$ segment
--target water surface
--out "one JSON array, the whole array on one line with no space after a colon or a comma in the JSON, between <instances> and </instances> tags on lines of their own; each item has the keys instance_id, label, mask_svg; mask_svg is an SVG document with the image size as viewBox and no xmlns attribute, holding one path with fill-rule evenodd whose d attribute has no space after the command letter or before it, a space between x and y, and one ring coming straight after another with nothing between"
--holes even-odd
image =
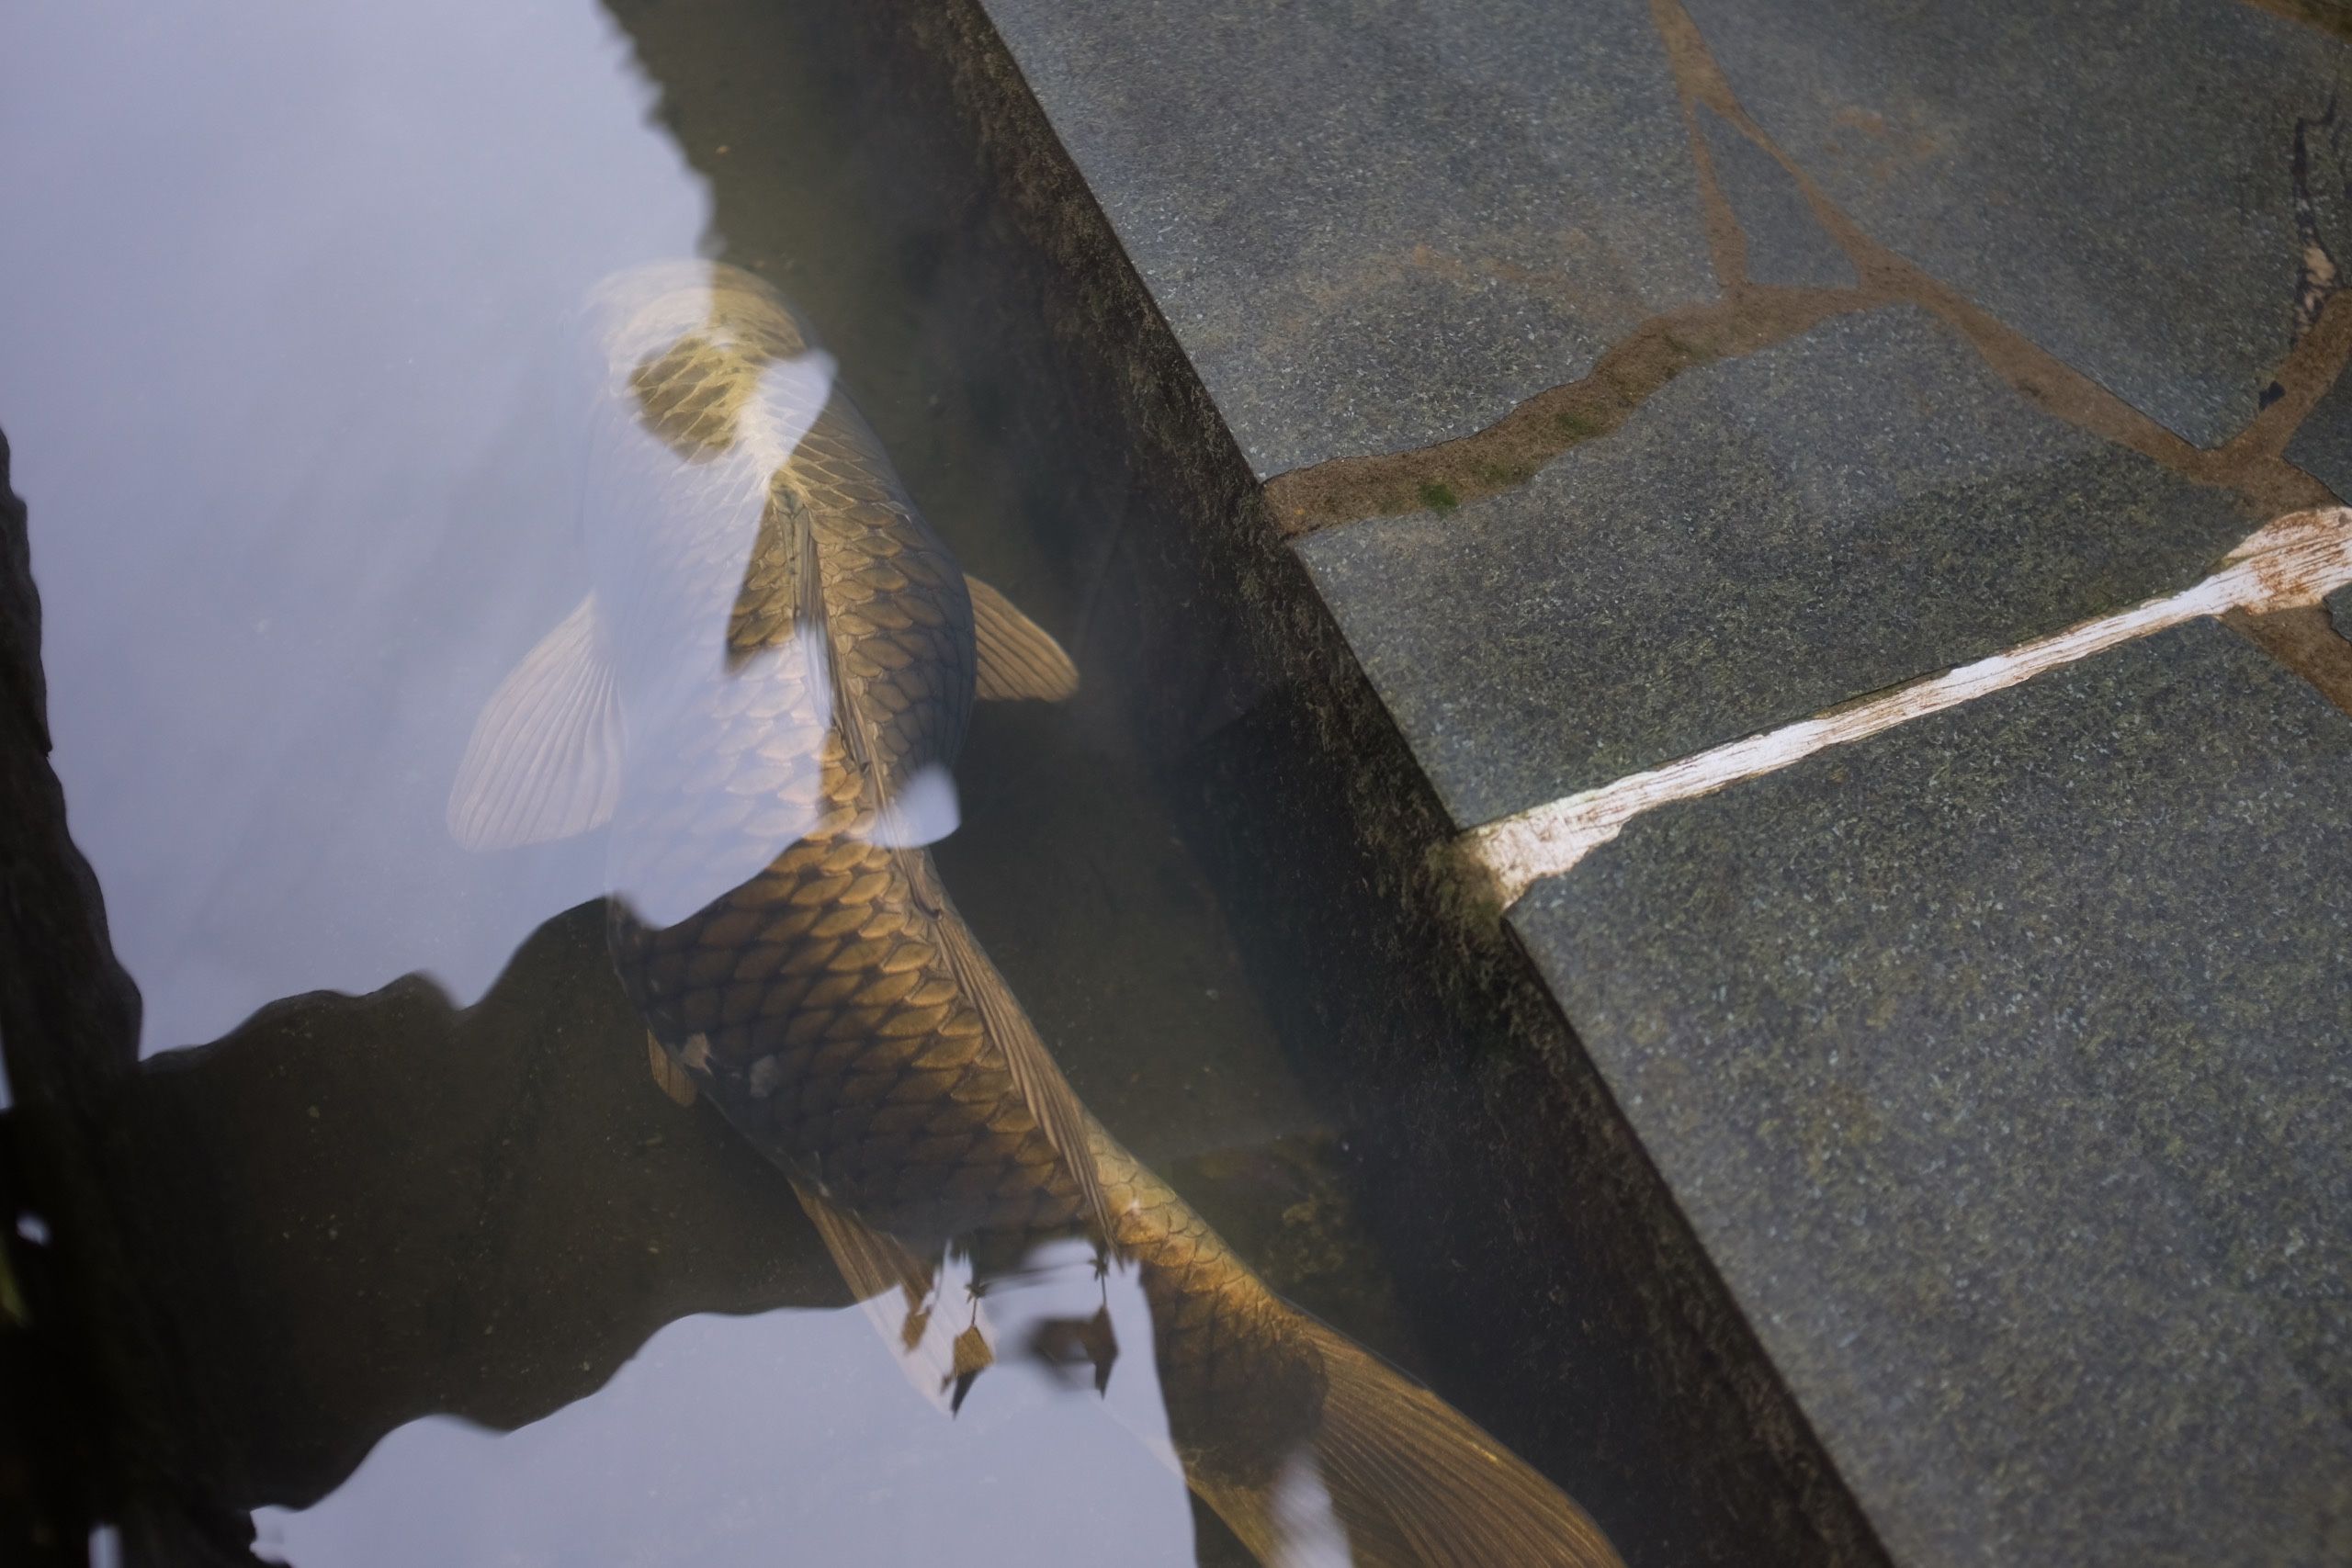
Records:
<instances>
[{"instance_id":1,"label":"water surface","mask_svg":"<svg viewBox=\"0 0 2352 1568\"><path fill-rule=\"evenodd\" d=\"M0 175L19 220L0 231L0 414L32 518L57 771L143 1010L137 1179L179 1239L168 1267L197 1388L220 1423L223 1501L256 1512L261 1555L310 1567L398 1562L1228 1562L1239 1550L1086 1389L1010 1359L986 1373L952 1423L903 1385L778 1180L710 1112L663 1100L601 944L602 846L593 840L480 857L452 844L442 817L450 780L482 699L583 588L575 535L585 421L572 343L582 294L616 268L677 254L725 257L773 277L818 324L916 496L951 548L1066 641L1090 682L1072 705L983 708L960 768L965 825L938 852L945 879L1088 1104L1287 1293L1377 1349L1416 1360L1340 1175L1347 1132L1285 1066L1214 894L1132 738L1123 628L1145 613L1120 566L1115 511L1056 473L1004 366L969 357L968 212L940 211L882 168L872 90L788 7L752 39L703 39L670 72L702 96L665 113L628 31L588 0L337 4L198 17L102 5L28 12L0 65ZM1148 1354L1125 1356L1107 1399L1147 1436L1158 1416ZM1012 1323L1078 1309L1069 1269L991 1304ZM715 102L760 132L741 144L695 141L696 114ZM756 158L718 229L708 167Z\"/></svg>"}]
</instances>

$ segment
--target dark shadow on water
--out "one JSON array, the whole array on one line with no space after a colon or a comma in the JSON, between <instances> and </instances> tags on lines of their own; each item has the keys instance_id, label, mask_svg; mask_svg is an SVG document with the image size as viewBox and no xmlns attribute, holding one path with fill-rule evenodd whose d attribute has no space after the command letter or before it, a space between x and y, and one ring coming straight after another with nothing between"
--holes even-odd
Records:
<instances>
[{"instance_id":1,"label":"dark shadow on water","mask_svg":"<svg viewBox=\"0 0 2352 1568\"><path fill-rule=\"evenodd\" d=\"M201 1269L175 1281L174 1306L193 1382L234 1439L221 1456L221 1481L241 1506L308 1504L328 1491L399 1423L435 1412L512 1429L594 1392L660 1325L693 1313L845 1306L848 1296L804 1216L767 1166L701 1109L681 1111L649 1080L640 1033L609 974L600 905L561 915L533 936L481 1004L459 1013L428 983L408 980L365 998L296 998L270 1009L220 1044L153 1061L120 1112L139 1150L141 1204L207 1238Z\"/></svg>"}]
</instances>

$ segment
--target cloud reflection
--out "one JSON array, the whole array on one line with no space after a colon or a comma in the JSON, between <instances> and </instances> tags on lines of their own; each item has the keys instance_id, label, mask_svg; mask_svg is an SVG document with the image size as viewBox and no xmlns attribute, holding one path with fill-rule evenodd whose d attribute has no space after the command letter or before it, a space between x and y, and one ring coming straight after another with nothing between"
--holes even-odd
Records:
<instances>
[{"instance_id":1,"label":"cloud reflection","mask_svg":"<svg viewBox=\"0 0 2352 1568\"><path fill-rule=\"evenodd\" d=\"M594 0L521 0L487 10L446 0L387 8L339 0L245 26L125 4L34 8L14 18L0 68L0 171L20 220L0 231L0 337L10 348L0 408L32 514L56 754L77 840L106 886L115 947L145 998L144 1052L213 1040L271 999L322 987L361 993L418 969L470 1001L541 919L602 890L602 846L563 843L485 860L449 841L445 792L484 696L585 589L575 541L585 401L566 378L576 304L596 279L637 261L693 251L709 221L705 188L648 115L653 94Z\"/></svg>"},{"instance_id":2,"label":"cloud reflection","mask_svg":"<svg viewBox=\"0 0 2352 1568\"><path fill-rule=\"evenodd\" d=\"M1104 1400L1023 1357L1002 1361L977 1384L954 1422L899 1383L856 1310L688 1316L662 1328L599 1393L509 1434L436 1415L390 1433L340 1488L307 1510L260 1509L254 1517L265 1556L302 1568L403 1568L417 1562L744 1565L802 1562L953 1562L968 1565L1101 1562L1192 1568L1193 1530L1182 1480L1165 1461L1166 1426L1148 1356L1124 1358ZM988 1312L1013 1343L1039 1324L1092 1313L1107 1298L1113 1316L1148 1344L1148 1312L1132 1273L1098 1287L1082 1250L1064 1247L989 1294ZM1104 1419L1103 1403L1115 1418L1158 1441L1120 1441Z\"/></svg>"}]
</instances>

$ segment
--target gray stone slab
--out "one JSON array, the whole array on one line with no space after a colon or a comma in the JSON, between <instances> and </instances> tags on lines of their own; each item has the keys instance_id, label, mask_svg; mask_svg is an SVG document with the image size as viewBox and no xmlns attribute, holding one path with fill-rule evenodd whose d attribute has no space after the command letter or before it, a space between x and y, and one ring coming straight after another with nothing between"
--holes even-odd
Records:
<instances>
[{"instance_id":1,"label":"gray stone slab","mask_svg":"<svg viewBox=\"0 0 2352 1568\"><path fill-rule=\"evenodd\" d=\"M2290 147L2297 118L2321 116L2342 86L2347 53L2335 39L2244 3L2183 0L2129 5L2010 0L1924 7L1908 0L1689 0L1689 9L1748 111L1871 233L2190 440L2214 445L2249 418L2290 339L2299 248L2291 210Z\"/></svg>"},{"instance_id":2,"label":"gray stone slab","mask_svg":"<svg viewBox=\"0 0 2352 1568\"><path fill-rule=\"evenodd\" d=\"M1579 376L1607 345L1646 315L1713 295L1685 129L1645 0L1590 0L1569 21L1541 0L1360 0L1238 6L1210 0L1073 6L1057 0L982 0L1004 40L1261 477L1339 456L1410 448L1486 426L1532 393Z\"/></svg>"},{"instance_id":3,"label":"gray stone slab","mask_svg":"<svg viewBox=\"0 0 2352 1568\"><path fill-rule=\"evenodd\" d=\"M1897 1560L1907 1564L2324 1564L2352 1552L2352 723L2235 636L2205 621L1702 800L1659 809L1521 903L1512 919L1753 1325Z\"/></svg>"},{"instance_id":4,"label":"gray stone slab","mask_svg":"<svg viewBox=\"0 0 2352 1568\"><path fill-rule=\"evenodd\" d=\"M2328 486L2339 499L2352 495L2352 378L2341 378L2311 411L2286 448L2284 456Z\"/></svg>"},{"instance_id":5,"label":"gray stone slab","mask_svg":"<svg viewBox=\"0 0 2352 1568\"><path fill-rule=\"evenodd\" d=\"M1702 104L1696 111L1703 130L1715 175L1743 234L1748 278L1755 283L1776 286L1854 287L1859 280L1851 262L1814 216L1794 176L1766 152Z\"/></svg>"},{"instance_id":6,"label":"gray stone slab","mask_svg":"<svg viewBox=\"0 0 2352 1568\"><path fill-rule=\"evenodd\" d=\"M1611 434L1573 448L1524 487L1447 512L1361 522L1311 535L1300 550L1354 649L1458 822L1475 824L1760 730L2192 581L2254 525L2221 492L2193 487L2145 458L2102 443L2022 401L1939 322L1909 307L1847 316L1751 357L1684 372Z\"/></svg>"}]
</instances>

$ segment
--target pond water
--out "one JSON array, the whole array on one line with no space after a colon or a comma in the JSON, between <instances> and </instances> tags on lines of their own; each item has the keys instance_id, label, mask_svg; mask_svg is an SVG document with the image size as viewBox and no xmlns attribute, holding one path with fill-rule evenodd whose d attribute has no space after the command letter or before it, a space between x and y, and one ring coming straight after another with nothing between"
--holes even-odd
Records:
<instances>
[{"instance_id":1,"label":"pond water","mask_svg":"<svg viewBox=\"0 0 2352 1568\"><path fill-rule=\"evenodd\" d=\"M987 1293L1000 1346L1107 1308L1130 1349L1102 1393L1066 1366L1001 1353L947 1417L878 1340L783 1180L710 1107L664 1098L605 942L605 850L595 835L482 855L453 841L445 811L476 716L503 677L580 598L587 412L577 356L582 298L615 270L673 257L721 258L772 281L811 321L916 500L955 556L1063 642L1086 680L1070 702L981 704L957 767L961 827L934 848L940 874L1087 1107L1283 1294L1400 1365L1425 1364L1348 1181L1350 1126L1287 1062L1234 930L1135 735L1134 620L1153 614L1122 563L1122 504L1057 470L1054 434L1013 371L974 354L973 211L944 207L873 118L889 97L793 6L715 9L570 0L332 2L214 14L98 3L25 11L0 62L0 175L16 220L0 230L0 419L30 512L57 773L142 1010L134 1181L179 1240L166 1259L191 1381L215 1424L220 1501L254 1515L257 1556L314 1568L398 1562L1243 1562L1252 1560L1172 1467L1139 1282L1063 1245Z\"/></svg>"}]
</instances>

